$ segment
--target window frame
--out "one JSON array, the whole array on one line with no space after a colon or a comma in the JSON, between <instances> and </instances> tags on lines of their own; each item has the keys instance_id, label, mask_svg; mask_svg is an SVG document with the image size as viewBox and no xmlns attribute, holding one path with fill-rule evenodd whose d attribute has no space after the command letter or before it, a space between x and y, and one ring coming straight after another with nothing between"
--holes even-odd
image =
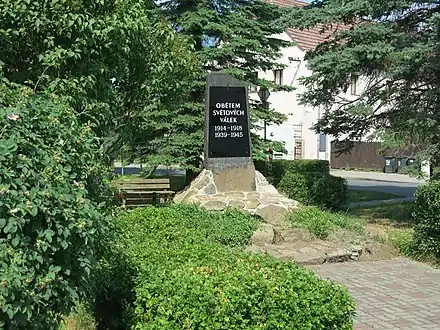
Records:
<instances>
[{"instance_id":1,"label":"window frame","mask_svg":"<svg viewBox=\"0 0 440 330\"><path fill-rule=\"evenodd\" d=\"M275 69L277 70L273 70L274 80L274 84L277 85L283 85L283 77L284 69Z\"/></svg>"}]
</instances>

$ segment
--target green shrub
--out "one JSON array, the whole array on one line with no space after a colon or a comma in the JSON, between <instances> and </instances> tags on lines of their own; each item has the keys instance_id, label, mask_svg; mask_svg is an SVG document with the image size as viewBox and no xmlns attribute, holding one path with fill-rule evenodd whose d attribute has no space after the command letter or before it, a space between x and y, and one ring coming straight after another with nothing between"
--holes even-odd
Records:
<instances>
[{"instance_id":1,"label":"green shrub","mask_svg":"<svg viewBox=\"0 0 440 330\"><path fill-rule=\"evenodd\" d=\"M79 305L75 307L73 312L67 317L63 321L60 325L58 330L96 330L96 323L94 318L89 309L83 304L79 304Z\"/></svg>"},{"instance_id":2,"label":"green shrub","mask_svg":"<svg viewBox=\"0 0 440 330\"><path fill-rule=\"evenodd\" d=\"M247 242L255 224L251 217L236 211L228 211L221 213L203 211L193 206L179 205L170 207L139 209L121 216L118 222L121 228L120 246L125 250L138 271L135 281L134 328L139 329L326 329L352 329L355 304L343 287L318 278L310 271L291 263L280 261L268 256L247 253L231 246L239 246Z\"/></svg>"},{"instance_id":3,"label":"green shrub","mask_svg":"<svg viewBox=\"0 0 440 330\"><path fill-rule=\"evenodd\" d=\"M312 199L310 195L311 191L311 186L313 182L310 178L310 173L309 175L298 173L291 172L287 172L283 177L280 182L278 186L279 191L283 193L288 197L297 201L304 204L309 204Z\"/></svg>"},{"instance_id":4,"label":"green shrub","mask_svg":"<svg viewBox=\"0 0 440 330\"><path fill-rule=\"evenodd\" d=\"M413 239L414 234L413 230L406 228L401 229L395 229L391 230L388 234L388 242L402 253L407 256L412 257L417 257L417 252L414 256L415 251L416 252Z\"/></svg>"},{"instance_id":5,"label":"green shrub","mask_svg":"<svg viewBox=\"0 0 440 330\"><path fill-rule=\"evenodd\" d=\"M440 262L440 181L433 181L420 187L419 187L415 195L416 199L413 215L414 220L416 224L414 235L414 241L421 258L429 258Z\"/></svg>"},{"instance_id":6,"label":"green shrub","mask_svg":"<svg viewBox=\"0 0 440 330\"><path fill-rule=\"evenodd\" d=\"M289 219L293 227L305 228L318 238L325 239L333 229L342 228L354 231L359 233L363 232L363 227L361 223L355 219L343 214L334 213L316 208L318 207L310 207L302 208L291 213Z\"/></svg>"},{"instance_id":7,"label":"green shrub","mask_svg":"<svg viewBox=\"0 0 440 330\"><path fill-rule=\"evenodd\" d=\"M106 169L102 167L102 157L98 141L87 126L80 126L72 110L58 101L31 96L15 106L0 108L0 307L0 328L15 329L55 329L62 314L67 315L76 300L89 288L91 271L95 264L97 250L101 245L108 228L107 207L103 202L107 197Z\"/></svg>"},{"instance_id":8,"label":"green shrub","mask_svg":"<svg viewBox=\"0 0 440 330\"><path fill-rule=\"evenodd\" d=\"M347 206L346 205L348 200L348 187L346 179L328 174L316 176L316 179L312 179L313 181L311 190L312 204L328 209L336 210L340 210Z\"/></svg>"},{"instance_id":9,"label":"green shrub","mask_svg":"<svg viewBox=\"0 0 440 330\"><path fill-rule=\"evenodd\" d=\"M330 166L328 161L322 160L273 160L271 164L272 176L274 181L274 185L277 186L281 180L285 173L290 172L303 174L305 173L312 172L324 174L330 174Z\"/></svg>"},{"instance_id":10,"label":"green shrub","mask_svg":"<svg viewBox=\"0 0 440 330\"><path fill-rule=\"evenodd\" d=\"M324 174L317 172L307 172L303 173L287 172L283 177L278 186L278 189L290 198L307 205L315 205L323 208L335 210L341 210L346 206L348 199L348 189L346 180L342 178L333 176L329 174Z\"/></svg>"},{"instance_id":11,"label":"green shrub","mask_svg":"<svg viewBox=\"0 0 440 330\"><path fill-rule=\"evenodd\" d=\"M245 246L248 242L254 231L257 227L257 220L249 214L233 209L229 209L222 212L206 211L194 205L178 204L174 204L168 207L149 207L126 213L120 217L123 222L130 222L134 225L139 224L140 228L139 230L143 230L145 222L150 226L154 241L173 245L180 241L187 240L191 242L209 241L231 246Z\"/></svg>"}]
</instances>

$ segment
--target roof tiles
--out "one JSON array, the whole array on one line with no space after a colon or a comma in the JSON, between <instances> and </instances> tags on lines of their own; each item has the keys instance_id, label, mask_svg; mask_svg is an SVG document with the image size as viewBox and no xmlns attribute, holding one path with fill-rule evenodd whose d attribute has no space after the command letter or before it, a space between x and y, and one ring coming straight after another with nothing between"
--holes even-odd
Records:
<instances>
[{"instance_id":1,"label":"roof tiles","mask_svg":"<svg viewBox=\"0 0 440 330\"><path fill-rule=\"evenodd\" d=\"M304 51L314 50L319 44L329 39L332 35L337 29L348 29L348 26L339 25L335 27L332 26L330 30L323 31L324 25L319 24L315 27L308 29L303 30L290 28L285 31L291 39L296 42L298 47ZM265 0L275 5L282 7L303 7L309 4L304 2L295 0Z\"/></svg>"}]
</instances>

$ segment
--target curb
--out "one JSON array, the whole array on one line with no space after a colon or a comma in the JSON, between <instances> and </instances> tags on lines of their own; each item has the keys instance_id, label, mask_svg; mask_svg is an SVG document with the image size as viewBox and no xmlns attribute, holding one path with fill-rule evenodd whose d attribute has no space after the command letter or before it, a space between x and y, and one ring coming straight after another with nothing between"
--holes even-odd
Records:
<instances>
[{"instance_id":1,"label":"curb","mask_svg":"<svg viewBox=\"0 0 440 330\"><path fill-rule=\"evenodd\" d=\"M420 182L408 181L402 181L381 179L367 178L346 177L345 177L342 178L348 179L366 181L374 181L379 182L394 183L398 183L403 184L401 183L408 184L422 184L426 182L424 181Z\"/></svg>"}]
</instances>

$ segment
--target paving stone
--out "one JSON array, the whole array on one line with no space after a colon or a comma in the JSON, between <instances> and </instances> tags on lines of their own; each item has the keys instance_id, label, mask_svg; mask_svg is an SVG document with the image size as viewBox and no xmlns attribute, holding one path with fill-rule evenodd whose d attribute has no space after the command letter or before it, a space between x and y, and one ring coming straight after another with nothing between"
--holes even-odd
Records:
<instances>
[{"instance_id":1,"label":"paving stone","mask_svg":"<svg viewBox=\"0 0 440 330\"><path fill-rule=\"evenodd\" d=\"M354 328L356 330L378 329L382 330L391 329L435 329L440 330L440 269L435 269L425 264L401 258L389 260L316 265L308 266L321 276L346 285L358 305L357 313Z\"/></svg>"}]
</instances>

